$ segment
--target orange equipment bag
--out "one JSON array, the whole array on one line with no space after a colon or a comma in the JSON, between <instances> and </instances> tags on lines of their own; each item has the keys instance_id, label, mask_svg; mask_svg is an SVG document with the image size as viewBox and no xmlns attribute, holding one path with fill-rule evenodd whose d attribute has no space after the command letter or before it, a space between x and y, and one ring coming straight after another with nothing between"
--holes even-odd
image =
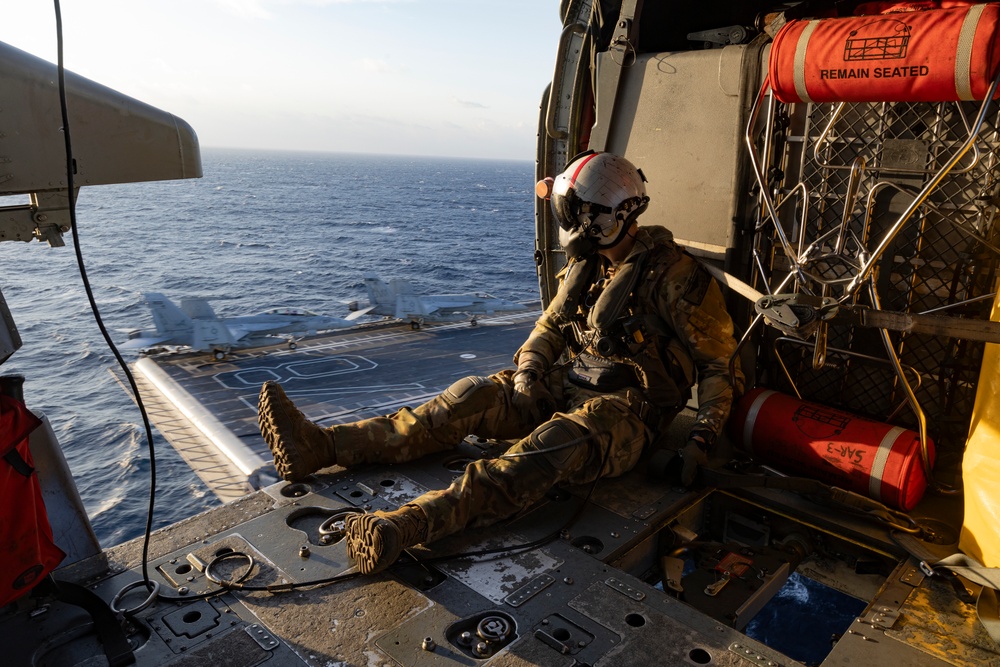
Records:
<instances>
[{"instance_id":1,"label":"orange equipment bag","mask_svg":"<svg viewBox=\"0 0 1000 667\"><path fill-rule=\"evenodd\" d=\"M37 476L28 444L28 436L41 422L21 401L0 394L0 503L0 608L28 592L61 562L65 555L54 543Z\"/></svg>"},{"instance_id":2,"label":"orange equipment bag","mask_svg":"<svg viewBox=\"0 0 1000 667\"><path fill-rule=\"evenodd\" d=\"M734 443L757 459L787 473L815 479L871 498L894 508L910 511L923 497L928 481L922 462L919 435L914 431L867 419L816 403L809 402L768 389L757 388L744 395L734 407L729 426ZM933 443L928 442L930 458L933 463Z\"/></svg>"},{"instance_id":3,"label":"orange equipment bag","mask_svg":"<svg viewBox=\"0 0 1000 667\"><path fill-rule=\"evenodd\" d=\"M784 25L774 37L769 59L769 82L776 98L783 103L810 102L920 102L984 100L1000 64L1000 4L990 3L920 11L816 20L793 20Z\"/></svg>"}]
</instances>

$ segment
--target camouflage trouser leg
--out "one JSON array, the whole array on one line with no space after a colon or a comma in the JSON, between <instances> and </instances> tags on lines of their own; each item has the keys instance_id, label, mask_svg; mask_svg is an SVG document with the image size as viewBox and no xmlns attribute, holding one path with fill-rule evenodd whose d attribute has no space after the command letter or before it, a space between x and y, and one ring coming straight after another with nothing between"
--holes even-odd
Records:
<instances>
[{"instance_id":1,"label":"camouflage trouser leg","mask_svg":"<svg viewBox=\"0 0 1000 667\"><path fill-rule=\"evenodd\" d=\"M639 416L639 399L630 393L619 395L593 396L571 411L554 414L551 419L535 429L500 458L481 460L469 464L462 476L445 489L428 492L412 502L422 508L429 520L428 543L469 527L486 526L512 515L542 498L553 485L563 481L578 484L592 482L599 476L614 476L622 474L635 466L648 439L648 430Z\"/></svg>"},{"instance_id":2,"label":"camouflage trouser leg","mask_svg":"<svg viewBox=\"0 0 1000 667\"><path fill-rule=\"evenodd\" d=\"M512 407L511 399L512 391L511 370L488 377L467 377L453 384L439 396L414 409L403 408L390 415L330 427L336 448L337 463L346 467L367 463L401 463L455 447L468 435L473 434L487 438L511 439L526 436L536 424Z\"/></svg>"}]
</instances>

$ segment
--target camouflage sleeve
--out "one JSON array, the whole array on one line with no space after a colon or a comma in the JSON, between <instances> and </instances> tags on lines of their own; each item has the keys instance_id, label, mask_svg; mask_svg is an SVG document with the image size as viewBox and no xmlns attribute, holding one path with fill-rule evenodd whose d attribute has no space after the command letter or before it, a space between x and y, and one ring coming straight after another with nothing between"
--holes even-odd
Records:
<instances>
[{"instance_id":1,"label":"camouflage sleeve","mask_svg":"<svg viewBox=\"0 0 1000 667\"><path fill-rule=\"evenodd\" d=\"M527 339L514 354L514 362L520 370L531 369L536 371L540 374L551 368L564 350L566 345L565 340L558 326L558 315L552 311L552 303L536 321L534 328Z\"/></svg>"},{"instance_id":2,"label":"camouflage sleeve","mask_svg":"<svg viewBox=\"0 0 1000 667\"><path fill-rule=\"evenodd\" d=\"M730 373L730 360L736 349L733 323L727 311L721 290L717 282L693 259L685 254L666 274L658 292L660 314L672 327L691 355L697 369L698 414L690 433L710 431L712 439L720 434L729 414L735 391L742 391L744 379L737 359L734 375Z\"/></svg>"}]
</instances>

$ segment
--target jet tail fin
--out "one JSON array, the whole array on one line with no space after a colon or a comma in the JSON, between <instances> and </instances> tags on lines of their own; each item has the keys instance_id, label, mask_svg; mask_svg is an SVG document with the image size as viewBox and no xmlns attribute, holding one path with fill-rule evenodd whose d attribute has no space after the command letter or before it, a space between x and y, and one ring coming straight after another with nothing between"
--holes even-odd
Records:
<instances>
[{"instance_id":1,"label":"jet tail fin","mask_svg":"<svg viewBox=\"0 0 1000 667\"><path fill-rule=\"evenodd\" d=\"M364 280L368 295L369 303L374 306L389 306L395 309L396 295L393 289L378 277L376 274L369 273L364 275Z\"/></svg>"},{"instance_id":2,"label":"jet tail fin","mask_svg":"<svg viewBox=\"0 0 1000 667\"><path fill-rule=\"evenodd\" d=\"M190 335L193 329L193 324L191 318L162 293L145 293L143 297L152 314L157 333L162 336L174 338L181 336Z\"/></svg>"},{"instance_id":3,"label":"jet tail fin","mask_svg":"<svg viewBox=\"0 0 1000 667\"><path fill-rule=\"evenodd\" d=\"M206 299L199 297L188 297L181 300L180 309L192 319L197 320L218 320L217 316Z\"/></svg>"},{"instance_id":4,"label":"jet tail fin","mask_svg":"<svg viewBox=\"0 0 1000 667\"><path fill-rule=\"evenodd\" d=\"M415 292L410 281L405 279L395 278L390 280L389 286L394 295L414 295Z\"/></svg>"}]
</instances>

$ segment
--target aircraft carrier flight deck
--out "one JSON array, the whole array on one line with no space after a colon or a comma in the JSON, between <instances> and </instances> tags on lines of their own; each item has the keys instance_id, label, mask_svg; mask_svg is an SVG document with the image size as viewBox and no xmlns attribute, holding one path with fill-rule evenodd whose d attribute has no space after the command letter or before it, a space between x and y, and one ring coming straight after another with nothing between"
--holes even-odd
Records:
<instances>
[{"instance_id":1,"label":"aircraft carrier flight deck","mask_svg":"<svg viewBox=\"0 0 1000 667\"><path fill-rule=\"evenodd\" d=\"M486 375L511 366L513 353L525 339L540 311L531 311L477 318L477 322L426 323L416 330L406 322L376 323L297 340L295 349L275 346L235 351L219 362L209 354L168 352L142 357L134 366L140 390L154 424L216 495L224 501L239 497L268 482L276 481L269 452L259 433L256 418L258 391L265 380L277 381L310 419L325 426L390 413L402 406L416 406L437 394L456 380L467 375Z\"/></svg>"}]
</instances>

